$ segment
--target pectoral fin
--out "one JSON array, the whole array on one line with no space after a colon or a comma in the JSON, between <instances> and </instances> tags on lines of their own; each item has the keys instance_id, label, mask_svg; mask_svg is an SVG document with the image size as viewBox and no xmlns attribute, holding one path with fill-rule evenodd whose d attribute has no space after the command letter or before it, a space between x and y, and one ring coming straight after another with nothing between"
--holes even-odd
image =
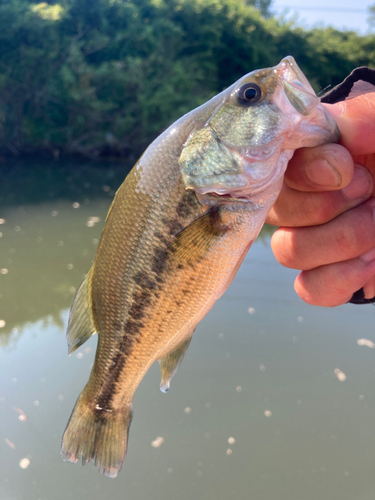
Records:
<instances>
[{"instance_id":1,"label":"pectoral fin","mask_svg":"<svg viewBox=\"0 0 375 500\"><path fill-rule=\"evenodd\" d=\"M221 238L230 228L226 223L225 216L226 212L225 208L218 206L213 206L205 213L179 232L173 239L168 248L171 254L177 260L181 263L193 262L200 259L205 256L212 244L216 242L218 238Z\"/></svg>"},{"instance_id":2,"label":"pectoral fin","mask_svg":"<svg viewBox=\"0 0 375 500\"><path fill-rule=\"evenodd\" d=\"M161 391L165 393L169 390L170 386L170 381L177 371L188 348L190 344L192 337L193 332L186 338L181 342L166 355L159 360L161 372L162 379L160 385Z\"/></svg>"}]
</instances>

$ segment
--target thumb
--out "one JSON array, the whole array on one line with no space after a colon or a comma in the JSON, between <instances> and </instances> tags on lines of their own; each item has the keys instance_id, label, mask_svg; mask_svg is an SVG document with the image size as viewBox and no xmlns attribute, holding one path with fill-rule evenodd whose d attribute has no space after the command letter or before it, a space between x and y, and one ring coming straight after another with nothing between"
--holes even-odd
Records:
<instances>
[{"instance_id":1,"label":"thumb","mask_svg":"<svg viewBox=\"0 0 375 500\"><path fill-rule=\"evenodd\" d=\"M325 104L327 110L335 120L342 135L341 144L348 149L352 155L366 155L375 153L375 92L364 94L351 99L331 105Z\"/></svg>"}]
</instances>

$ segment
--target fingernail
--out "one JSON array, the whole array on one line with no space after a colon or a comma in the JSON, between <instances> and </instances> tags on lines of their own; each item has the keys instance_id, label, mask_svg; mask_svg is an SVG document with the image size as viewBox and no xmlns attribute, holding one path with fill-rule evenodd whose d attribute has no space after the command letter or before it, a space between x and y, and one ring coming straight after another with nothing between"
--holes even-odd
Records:
<instances>
[{"instance_id":1,"label":"fingernail","mask_svg":"<svg viewBox=\"0 0 375 500\"><path fill-rule=\"evenodd\" d=\"M353 178L351 182L348 186L343 189L343 194L350 200L354 200L358 199L363 198L370 194L369 191L371 187L371 180L368 175L366 171L359 168L355 168Z\"/></svg>"},{"instance_id":2,"label":"fingernail","mask_svg":"<svg viewBox=\"0 0 375 500\"><path fill-rule=\"evenodd\" d=\"M335 118L343 113L344 109L344 107L342 104L338 103L334 104L324 104L325 107L329 113L333 118Z\"/></svg>"},{"instance_id":3,"label":"fingernail","mask_svg":"<svg viewBox=\"0 0 375 500\"><path fill-rule=\"evenodd\" d=\"M375 258L375 248L372 249L359 257L367 263L373 261Z\"/></svg>"},{"instance_id":4,"label":"fingernail","mask_svg":"<svg viewBox=\"0 0 375 500\"><path fill-rule=\"evenodd\" d=\"M365 299L371 299L375 297L375 276L372 276L368 282L363 286L364 296Z\"/></svg>"},{"instance_id":5,"label":"fingernail","mask_svg":"<svg viewBox=\"0 0 375 500\"><path fill-rule=\"evenodd\" d=\"M324 158L313 158L305 167L305 171L306 175L310 182L318 186L337 188L341 184L342 180L340 173Z\"/></svg>"}]
</instances>

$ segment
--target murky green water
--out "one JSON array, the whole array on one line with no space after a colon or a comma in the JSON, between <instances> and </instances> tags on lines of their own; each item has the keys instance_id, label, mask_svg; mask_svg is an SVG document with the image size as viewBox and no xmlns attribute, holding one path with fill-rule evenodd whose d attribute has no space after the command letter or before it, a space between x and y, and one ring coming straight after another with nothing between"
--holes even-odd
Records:
<instances>
[{"instance_id":1,"label":"murky green water","mask_svg":"<svg viewBox=\"0 0 375 500\"><path fill-rule=\"evenodd\" d=\"M65 333L69 307L77 287L91 263L113 193L127 171L123 166L109 164L105 167L51 164L24 164L1 166L0 216L0 500L116 499L139 500L191 499L342 500L373 500L375 487L375 349L357 344L359 338L375 342L375 307L345 305L332 310L307 306L293 292L294 271L281 268L273 258L266 238L253 246L230 289L198 327L187 355L167 395L160 393L158 365L153 365L136 393L128 454L122 471L117 479L111 480L98 473L91 463L84 467L63 462L60 456L60 439L77 396L87 380L94 357L96 338L92 339L71 356L67 356Z\"/></svg>"}]
</instances>

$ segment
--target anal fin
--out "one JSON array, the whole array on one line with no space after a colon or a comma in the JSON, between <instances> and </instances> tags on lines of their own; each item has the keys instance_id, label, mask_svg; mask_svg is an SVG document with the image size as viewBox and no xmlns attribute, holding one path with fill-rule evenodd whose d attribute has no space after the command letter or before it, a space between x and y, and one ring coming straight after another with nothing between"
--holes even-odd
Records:
<instances>
[{"instance_id":1,"label":"anal fin","mask_svg":"<svg viewBox=\"0 0 375 500\"><path fill-rule=\"evenodd\" d=\"M95 325L92 308L91 285L91 268L78 290L74 299L70 312L67 334L68 350L69 355L73 352L89 339L93 334L97 333L97 329Z\"/></svg>"},{"instance_id":2,"label":"anal fin","mask_svg":"<svg viewBox=\"0 0 375 500\"><path fill-rule=\"evenodd\" d=\"M177 371L188 348L192 339L193 331L189 336L182 341L168 353L163 357L159 360L162 380L161 379L160 387L161 391L165 393L169 390L170 386L170 382L173 377Z\"/></svg>"}]
</instances>

